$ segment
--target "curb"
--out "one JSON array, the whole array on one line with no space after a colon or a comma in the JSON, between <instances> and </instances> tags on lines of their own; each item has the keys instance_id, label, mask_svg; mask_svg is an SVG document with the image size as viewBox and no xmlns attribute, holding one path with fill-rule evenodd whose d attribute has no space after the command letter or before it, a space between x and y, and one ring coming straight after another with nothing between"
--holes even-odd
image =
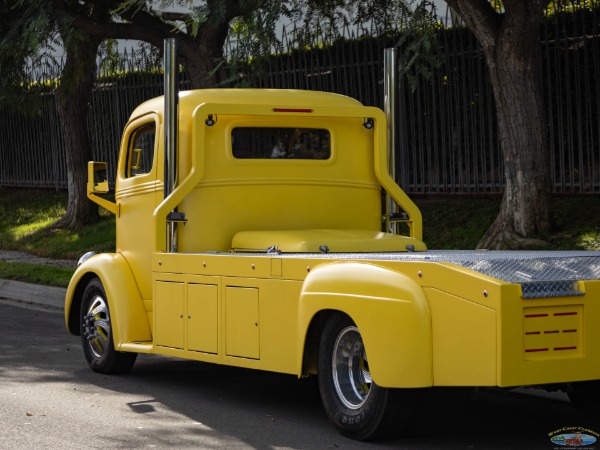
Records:
<instances>
[{"instance_id":1,"label":"curb","mask_svg":"<svg viewBox=\"0 0 600 450\"><path fill-rule=\"evenodd\" d=\"M66 289L57 287L48 286L33 284L10 280L0 279L0 300L19 306L24 306L39 307L63 312L66 293Z\"/></svg>"}]
</instances>

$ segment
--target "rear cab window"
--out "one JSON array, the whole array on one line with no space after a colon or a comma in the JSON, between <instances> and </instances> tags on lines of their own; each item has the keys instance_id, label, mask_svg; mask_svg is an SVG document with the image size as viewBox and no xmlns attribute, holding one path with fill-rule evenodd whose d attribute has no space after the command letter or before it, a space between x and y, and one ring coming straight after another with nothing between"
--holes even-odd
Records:
<instances>
[{"instance_id":1,"label":"rear cab window","mask_svg":"<svg viewBox=\"0 0 600 450\"><path fill-rule=\"evenodd\" d=\"M237 127L232 130L231 139L233 156L238 159L289 159L312 160L326 160L331 158L331 140L329 131L325 129L311 128L254 127Z\"/></svg>"}]
</instances>

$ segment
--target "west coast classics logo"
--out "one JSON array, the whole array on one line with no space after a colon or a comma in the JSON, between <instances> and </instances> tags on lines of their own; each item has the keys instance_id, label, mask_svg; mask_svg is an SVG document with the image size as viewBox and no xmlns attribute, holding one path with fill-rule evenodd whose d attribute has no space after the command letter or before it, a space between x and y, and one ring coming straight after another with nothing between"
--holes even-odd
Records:
<instances>
[{"instance_id":1,"label":"west coast classics logo","mask_svg":"<svg viewBox=\"0 0 600 450\"><path fill-rule=\"evenodd\" d=\"M565 427L549 433L550 440L555 446L574 447L585 447L589 450L596 448L592 445L597 442L600 436L597 432L581 427Z\"/></svg>"}]
</instances>

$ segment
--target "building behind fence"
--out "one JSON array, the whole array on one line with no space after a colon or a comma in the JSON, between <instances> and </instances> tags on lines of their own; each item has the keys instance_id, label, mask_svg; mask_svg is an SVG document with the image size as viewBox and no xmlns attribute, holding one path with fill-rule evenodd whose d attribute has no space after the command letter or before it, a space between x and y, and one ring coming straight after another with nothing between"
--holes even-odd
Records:
<instances>
[{"instance_id":1,"label":"building behind fence","mask_svg":"<svg viewBox=\"0 0 600 450\"><path fill-rule=\"evenodd\" d=\"M456 194L476 194L501 193L503 188L503 166L497 135L493 96L482 53L470 32L460 26L439 31L439 39L446 56L429 81L417 78L417 88L413 91L401 82L397 103L397 181L407 192L423 194L451 193ZM542 24L542 42L541 63L548 116L549 150L553 191L561 193L600 193L600 85L600 40L598 9L583 9L556 15ZM285 88L321 90L348 95L370 106L383 107L383 48L394 44L394 40L359 35L349 27L342 31L346 38L307 50L293 49L293 41L288 42L287 51L264 60L260 76L244 80L245 84L261 88ZM66 188L67 180L61 137L53 95L46 95L43 107L38 114L27 116L7 108L0 109L0 186ZM136 51L124 56L121 62L128 75L113 77L100 75L91 99L88 125L95 159L108 162L110 167L116 168L120 134L132 110L142 101L162 94L162 76L159 70L138 70L148 66L147 56Z\"/></svg>"}]
</instances>

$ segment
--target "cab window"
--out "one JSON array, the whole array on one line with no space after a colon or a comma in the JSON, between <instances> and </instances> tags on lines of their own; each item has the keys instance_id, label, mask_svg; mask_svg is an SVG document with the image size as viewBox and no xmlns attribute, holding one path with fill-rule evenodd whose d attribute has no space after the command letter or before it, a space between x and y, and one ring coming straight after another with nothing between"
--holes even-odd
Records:
<instances>
[{"instance_id":1,"label":"cab window","mask_svg":"<svg viewBox=\"0 0 600 450\"><path fill-rule=\"evenodd\" d=\"M139 128L131 135L128 150L125 172L125 178L141 176L151 172L153 163L155 143L156 127L154 122L143 125Z\"/></svg>"},{"instance_id":2,"label":"cab window","mask_svg":"<svg viewBox=\"0 0 600 450\"><path fill-rule=\"evenodd\" d=\"M231 138L232 144L232 153L235 158L244 159L288 159L321 160L329 159L331 155L330 136L329 130L309 128L283 128L239 127L233 129Z\"/></svg>"}]
</instances>

